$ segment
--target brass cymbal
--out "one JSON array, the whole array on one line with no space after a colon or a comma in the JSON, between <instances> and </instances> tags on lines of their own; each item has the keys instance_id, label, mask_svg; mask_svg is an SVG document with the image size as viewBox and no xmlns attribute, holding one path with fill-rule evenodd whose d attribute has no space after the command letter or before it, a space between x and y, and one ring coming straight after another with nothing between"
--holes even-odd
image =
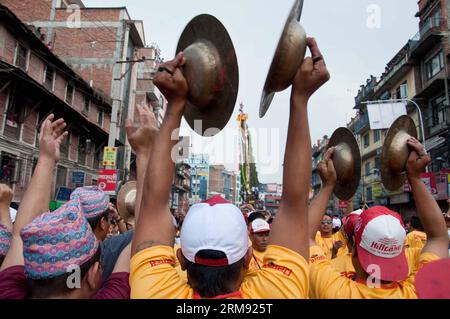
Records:
<instances>
[{"instance_id":1,"label":"brass cymbal","mask_svg":"<svg viewBox=\"0 0 450 319\"><path fill-rule=\"evenodd\" d=\"M260 105L260 118L264 117L271 104L276 92L281 92L288 88L293 82L295 76L305 56L307 45L307 38L305 29L299 24L303 8L303 0L296 0L287 20L276 50L265 84Z\"/></svg>"},{"instance_id":2,"label":"brass cymbal","mask_svg":"<svg viewBox=\"0 0 450 319\"><path fill-rule=\"evenodd\" d=\"M136 190L136 181L131 181L122 186L118 194L117 199L117 206L119 214L126 222L134 221L135 212Z\"/></svg>"},{"instance_id":3,"label":"brass cymbal","mask_svg":"<svg viewBox=\"0 0 450 319\"><path fill-rule=\"evenodd\" d=\"M412 118L406 115L400 117L393 123L388 132L383 146L381 158L381 174L382 182L385 188L390 191L398 190L406 182L406 166L408 158L411 152L407 144L407 140L411 137L417 138L418 135L416 126Z\"/></svg>"},{"instance_id":4,"label":"brass cymbal","mask_svg":"<svg viewBox=\"0 0 450 319\"><path fill-rule=\"evenodd\" d=\"M177 49L177 53L183 51L187 62L183 68L183 73L187 80L189 87L189 93L188 102L185 108L184 116L191 128L201 135L209 137L215 135L226 126L233 113L237 98L239 85L238 61L232 41L227 31L220 21L210 15L204 14L196 17L188 23L180 38ZM201 127L194 121L201 121Z\"/></svg>"},{"instance_id":5,"label":"brass cymbal","mask_svg":"<svg viewBox=\"0 0 450 319\"><path fill-rule=\"evenodd\" d=\"M335 151L333 155L333 161L337 175L337 181L334 193L341 201L346 201L352 198L356 192L361 179L361 156L359 146L353 133L345 127L337 129L333 134L326 149L328 149L335 146Z\"/></svg>"}]
</instances>

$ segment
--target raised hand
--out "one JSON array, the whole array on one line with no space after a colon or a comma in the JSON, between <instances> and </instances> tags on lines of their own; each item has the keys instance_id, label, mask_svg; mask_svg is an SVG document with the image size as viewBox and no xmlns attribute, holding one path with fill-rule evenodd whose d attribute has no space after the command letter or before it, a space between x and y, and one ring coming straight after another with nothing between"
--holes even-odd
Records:
<instances>
[{"instance_id":1,"label":"raised hand","mask_svg":"<svg viewBox=\"0 0 450 319\"><path fill-rule=\"evenodd\" d=\"M55 116L52 114L46 118L42 124L40 132L39 140L40 158L44 158L54 160L52 161L58 162L60 158L60 146L64 139L67 137L68 133L64 131L66 124L63 119L54 120Z\"/></svg>"},{"instance_id":2,"label":"raised hand","mask_svg":"<svg viewBox=\"0 0 450 319\"><path fill-rule=\"evenodd\" d=\"M146 106L137 106L136 110L139 116L139 127L134 127L133 122L130 118L126 122L126 127L127 137L130 144L132 148L137 155L148 155L150 151L153 141L155 137L158 132L158 128L156 119L154 113Z\"/></svg>"},{"instance_id":3,"label":"raised hand","mask_svg":"<svg viewBox=\"0 0 450 319\"><path fill-rule=\"evenodd\" d=\"M408 160L406 169L407 171L408 178L413 179L420 179L420 175L425 171L426 166L430 164L431 160L430 156L429 156L424 147L418 140L414 138L410 138L408 141L408 145L412 150Z\"/></svg>"},{"instance_id":4,"label":"raised hand","mask_svg":"<svg viewBox=\"0 0 450 319\"><path fill-rule=\"evenodd\" d=\"M165 63L160 66L158 70L153 81L154 83L167 99L170 104L182 104L183 106L187 99L188 91L188 84L183 74L182 73L181 68L186 62L183 53L179 53L175 59L171 61Z\"/></svg>"},{"instance_id":5,"label":"raised hand","mask_svg":"<svg viewBox=\"0 0 450 319\"><path fill-rule=\"evenodd\" d=\"M330 79L330 74L327 68L322 55L314 38L308 38L307 44L313 56L305 58L295 77L292 90L293 97L298 98L306 102L307 102L312 95Z\"/></svg>"},{"instance_id":6,"label":"raised hand","mask_svg":"<svg viewBox=\"0 0 450 319\"><path fill-rule=\"evenodd\" d=\"M334 153L335 149L336 148L332 148L328 149L324 156L324 160L323 160L318 164L317 168L321 179L323 183L323 186L330 186L334 187L336 183L337 179L337 174L332 160L331 159Z\"/></svg>"}]
</instances>

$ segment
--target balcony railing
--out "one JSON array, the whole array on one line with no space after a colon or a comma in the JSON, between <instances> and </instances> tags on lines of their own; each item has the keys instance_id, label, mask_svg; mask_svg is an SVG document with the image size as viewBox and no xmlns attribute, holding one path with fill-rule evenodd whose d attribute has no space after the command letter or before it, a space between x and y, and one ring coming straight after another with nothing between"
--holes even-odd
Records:
<instances>
[{"instance_id":1,"label":"balcony railing","mask_svg":"<svg viewBox=\"0 0 450 319\"><path fill-rule=\"evenodd\" d=\"M367 113L364 113L364 114L360 116L358 122L357 120L353 127L356 134L359 134L368 124L369 126L369 118Z\"/></svg>"},{"instance_id":2,"label":"balcony railing","mask_svg":"<svg viewBox=\"0 0 450 319\"><path fill-rule=\"evenodd\" d=\"M376 86L375 88L375 92L377 92L399 71L403 66L407 64L409 57L408 55L405 55L405 57L387 73L380 81Z\"/></svg>"},{"instance_id":3,"label":"balcony railing","mask_svg":"<svg viewBox=\"0 0 450 319\"><path fill-rule=\"evenodd\" d=\"M441 24L443 20L442 18L432 18L428 20L427 20L420 29L418 33L410 40L411 42L411 51L413 51L429 34L433 29L439 29Z\"/></svg>"}]
</instances>

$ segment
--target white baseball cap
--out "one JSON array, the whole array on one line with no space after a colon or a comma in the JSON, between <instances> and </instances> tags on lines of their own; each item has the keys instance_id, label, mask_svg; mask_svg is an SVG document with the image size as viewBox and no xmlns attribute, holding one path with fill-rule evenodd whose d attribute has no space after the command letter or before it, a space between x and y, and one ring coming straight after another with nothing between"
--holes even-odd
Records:
<instances>
[{"instance_id":1,"label":"white baseball cap","mask_svg":"<svg viewBox=\"0 0 450 319\"><path fill-rule=\"evenodd\" d=\"M246 254L248 250L248 235L245 220L240 210L232 204L218 195L206 201L192 206L185 218L180 236L182 253L186 259L193 263L206 266L217 267L231 265L241 260ZM209 250L219 251L225 254L226 258L222 260L208 260L197 257L198 251Z\"/></svg>"},{"instance_id":2,"label":"white baseball cap","mask_svg":"<svg viewBox=\"0 0 450 319\"><path fill-rule=\"evenodd\" d=\"M341 218L335 217L334 216L332 221L333 223L333 228L340 228L342 227L342 223L340 219Z\"/></svg>"},{"instance_id":3,"label":"white baseball cap","mask_svg":"<svg viewBox=\"0 0 450 319\"><path fill-rule=\"evenodd\" d=\"M269 232L270 230L270 226L265 220L259 219L255 219L251 224L250 228L250 232L254 234L256 233Z\"/></svg>"},{"instance_id":4,"label":"white baseball cap","mask_svg":"<svg viewBox=\"0 0 450 319\"><path fill-rule=\"evenodd\" d=\"M400 215L382 206L377 206L363 212L360 216L355 226L354 231L357 243L358 258L362 266L367 273L375 272L372 276L378 279L386 281L400 281L406 278L409 272L409 268L404 250L404 244L406 237L406 233L403 222ZM374 270L376 266L378 271Z\"/></svg>"},{"instance_id":5,"label":"white baseball cap","mask_svg":"<svg viewBox=\"0 0 450 319\"><path fill-rule=\"evenodd\" d=\"M11 207L9 207L9 210L12 223L14 223L16 219L17 215L17 210Z\"/></svg>"}]
</instances>

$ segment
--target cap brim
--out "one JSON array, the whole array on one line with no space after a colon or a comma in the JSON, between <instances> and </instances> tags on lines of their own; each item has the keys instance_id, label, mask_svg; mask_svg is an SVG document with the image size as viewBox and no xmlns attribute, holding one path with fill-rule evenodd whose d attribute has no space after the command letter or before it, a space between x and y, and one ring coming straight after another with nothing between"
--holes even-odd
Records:
<instances>
[{"instance_id":1,"label":"cap brim","mask_svg":"<svg viewBox=\"0 0 450 319\"><path fill-rule=\"evenodd\" d=\"M417 273L415 280L415 285L418 298L423 299L450 299L450 259L444 259L424 265L422 269Z\"/></svg>"},{"instance_id":2,"label":"cap brim","mask_svg":"<svg viewBox=\"0 0 450 319\"><path fill-rule=\"evenodd\" d=\"M379 275L380 275L378 279L391 282L397 281L401 281L407 278L409 273L409 268L404 250L402 252L400 255L394 258L384 258L376 256L370 253L362 247L358 245L357 249L358 253L358 258L362 267L367 272L365 273L371 274L374 270L374 265L379 266ZM376 273L374 273L375 278Z\"/></svg>"},{"instance_id":3,"label":"cap brim","mask_svg":"<svg viewBox=\"0 0 450 319\"><path fill-rule=\"evenodd\" d=\"M261 229L263 230L253 231L251 232L254 234L262 233L266 232L270 232L270 229Z\"/></svg>"}]
</instances>

